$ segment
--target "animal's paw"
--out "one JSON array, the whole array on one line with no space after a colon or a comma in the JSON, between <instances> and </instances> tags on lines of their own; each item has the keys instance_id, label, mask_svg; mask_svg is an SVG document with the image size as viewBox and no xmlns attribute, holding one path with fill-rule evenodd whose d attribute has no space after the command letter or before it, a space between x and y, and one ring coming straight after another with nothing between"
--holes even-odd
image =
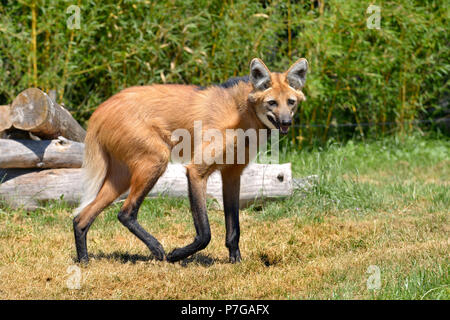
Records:
<instances>
[{"instance_id":1,"label":"animal's paw","mask_svg":"<svg viewBox=\"0 0 450 320\"><path fill-rule=\"evenodd\" d=\"M89 259L87 255L83 255L83 256L77 258L76 261L78 263L81 265L87 265L89 263Z\"/></svg>"},{"instance_id":2,"label":"animal's paw","mask_svg":"<svg viewBox=\"0 0 450 320\"><path fill-rule=\"evenodd\" d=\"M165 257L165 253L164 249L160 246L161 247L155 248L152 250L151 251L155 258L160 261L163 261Z\"/></svg>"},{"instance_id":3,"label":"animal's paw","mask_svg":"<svg viewBox=\"0 0 450 320\"><path fill-rule=\"evenodd\" d=\"M241 256L240 251L239 249L235 249L237 250L230 251L229 259L230 263L237 263L241 262Z\"/></svg>"},{"instance_id":4,"label":"animal's paw","mask_svg":"<svg viewBox=\"0 0 450 320\"><path fill-rule=\"evenodd\" d=\"M176 248L167 255L166 258L167 261L173 263L182 259L180 255L181 251L179 248Z\"/></svg>"}]
</instances>

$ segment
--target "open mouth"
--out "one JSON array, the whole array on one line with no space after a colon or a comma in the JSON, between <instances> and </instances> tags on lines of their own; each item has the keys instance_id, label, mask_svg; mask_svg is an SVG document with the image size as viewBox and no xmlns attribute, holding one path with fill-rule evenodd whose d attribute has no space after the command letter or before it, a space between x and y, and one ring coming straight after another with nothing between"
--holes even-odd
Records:
<instances>
[{"instance_id":1,"label":"open mouth","mask_svg":"<svg viewBox=\"0 0 450 320\"><path fill-rule=\"evenodd\" d=\"M289 126L280 126L280 128L279 128L281 133L283 134L287 134L288 132Z\"/></svg>"},{"instance_id":2,"label":"open mouth","mask_svg":"<svg viewBox=\"0 0 450 320\"><path fill-rule=\"evenodd\" d=\"M289 129L289 126L281 125L280 124L279 120L274 116L269 114L267 117L272 124L278 129L279 129L281 134L287 134Z\"/></svg>"}]
</instances>

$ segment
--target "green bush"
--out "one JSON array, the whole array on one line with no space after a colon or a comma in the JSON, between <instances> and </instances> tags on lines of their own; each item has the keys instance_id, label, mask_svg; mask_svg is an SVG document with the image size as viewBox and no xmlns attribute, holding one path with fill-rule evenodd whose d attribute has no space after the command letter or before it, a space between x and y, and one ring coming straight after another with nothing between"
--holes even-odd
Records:
<instances>
[{"instance_id":1,"label":"green bush","mask_svg":"<svg viewBox=\"0 0 450 320\"><path fill-rule=\"evenodd\" d=\"M155 83L189 83L203 85L222 82L231 76L247 75L250 59L260 56L272 70L283 71L298 58L305 57L310 61L310 71L305 92L308 98L297 115L296 129L292 131L291 142L307 144L317 141L324 142L331 137L338 140L354 136L374 136L391 132L414 130L414 121L427 115L426 110L439 111L448 101L449 48L448 29L449 10L446 1L376 1L381 10L381 29L369 29L367 25L369 1L348 1L344 0L312 1L175 0L163 1L62 1L29 0L25 1L0 1L0 104L10 103L18 93L28 87L37 86L44 90L56 89L60 98L83 125L98 104L125 87ZM75 13L67 9L72 5L79 5L81 16L80 29L67 28L67 20ZM337 123L350 125L338 130L333 127ZM390 122L395 124L371 126L366 124Z\"/></svg>"}]
</instances>

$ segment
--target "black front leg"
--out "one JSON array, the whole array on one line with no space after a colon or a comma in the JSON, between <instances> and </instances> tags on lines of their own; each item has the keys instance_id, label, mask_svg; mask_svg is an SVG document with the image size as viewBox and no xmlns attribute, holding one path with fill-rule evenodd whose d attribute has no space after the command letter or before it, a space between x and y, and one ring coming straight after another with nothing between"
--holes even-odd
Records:
<instances>
[{"instance_id":1,"label":"black front leg","mask_svg":"<svg viewBox=\"0 0 450 320\"><path fill-rule=\"evenodd\" d=\"M225 216L226 230L226 246L229 250L229 259L231 263L241 262L241 256L239 248L240 229L239 220L239 205L240 183L240 177L241 171L234 168L231 170L226 170L222 171L223 195L224 212Z\"/></svg>"}]
</instances>

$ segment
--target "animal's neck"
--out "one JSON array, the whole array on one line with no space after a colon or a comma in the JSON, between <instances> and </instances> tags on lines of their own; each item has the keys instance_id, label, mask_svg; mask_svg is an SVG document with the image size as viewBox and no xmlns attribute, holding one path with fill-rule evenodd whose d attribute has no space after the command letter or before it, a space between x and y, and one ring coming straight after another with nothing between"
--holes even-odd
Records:
<instances>
[{"instance_id":1,"label":"animal's neck","mask_svg":"<svg viewBox=\"0 0 450 320\"><path fill-rule=\"evenodd\" d=\"M260 120L256 114L254 105L248 100L248 96L252 90L252 84L242 82L237 85L231 88L227 89L230 95L234 101L237 109L240 115L239 129L240 128L244 130L253 129L257 130L266 128L264 124Z\"/></svg>"}]
</instances>

